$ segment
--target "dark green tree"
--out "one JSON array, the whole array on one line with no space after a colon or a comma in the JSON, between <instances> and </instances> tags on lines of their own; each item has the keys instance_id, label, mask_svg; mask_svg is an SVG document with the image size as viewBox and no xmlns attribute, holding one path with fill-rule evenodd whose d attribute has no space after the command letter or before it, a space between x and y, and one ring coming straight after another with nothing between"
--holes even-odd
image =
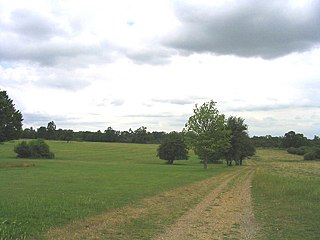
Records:
<instances>
[{"instance_id":1,"label":"dark green tree","mask_svg":"<svg viewBox=\"0 0 320 240\"><path fill-rule=\"evenodd\" d=\"M293 132L295 131L289 131L287 134L286 132L284 136L282 139L282 147L287 148L294 147L296 148L307 145L307 138L303 136L305 135L298 133Z\"/></svg>"},{"instance_id":2,"label":"dark green tree","mask_svg":"<svg viewBox=\"0 0 320 240\"><path fill-rule=\"evenodd\" d=\"M175 160L187 160L188 158L188 149L187 145L184 140L182 135L176 132L172 132L168 134L167 135L157 150L157 155L160 159L167 160L169 164L173 164L174 159Z\"/></svg>"},{"instance_id":3,"label":"dark green tree","mask_svg":"<svg viewBox=\"0 0 320 240\"><path fill-rule=\"evenodd\" d=\"M247 132L248 126L244 123L244 119L242 118L232 116L228 118L227 123L227 128L231 133L231 138L230 140L231 146L225 155L227 161L227 165L230 166L232 165L232 161L235 161L237 165L242 165L242 161L247 157L254 155L255 151L255 149L249 137Z\"/></svg>"},{"instance_id":4,"label":"dark green tree","mask_svg":"<svg viewBox=\"0 0 320 240\"><path fill-rule=\"evenodd\" d=\"M147 143L149 139L149 132L147 131L147 127L141 126L141 127L135 130L133 134L133 137L132 142L135 143Z\"/></svg>"},{"instance_id":5,"label":"dark green tree","mask_svg":"<svg viewBox=\"0 0 320 240\"><path fill-rule=\"evenodd\" d=\"M194 115L191 116L186 124L186 128L185 131L190 132L186 135L189 136L189 142L192 148L199 157L199 158L203 160L204 168L207 169L208 162L212 156L217 154L224 153L230 146L229 139L230 141L230 133L225 124L225 116L219 113L218 109L215 107L216 103L212 100L204 103L201 106L195 105L194 111Z\"/></svg>"},{"instance_id":6,"label":"dark green tree","mask_svg":"<svg viewBox=\"0 0 320 240\"><path fill-rule=\"evenodd\" d=\"M14 105L12 100L7 95L6 91L0 91L0 142L8 141L11 140L19 138L20 134L22 131L22 124L23 118L21 112L15 109L15 105Z\"/></svg>"},{"instance_id":7,"label":"dark green tree","mask_svg":"<svg viewBox=\"0 0 320 240\"><path fill-rule=\"evenodd\" d=\"M48 123L47 126L47 134L46 139L48 139L52 140L56 138L56 123L55 125L54 121L52 121Z\"/></svg>"}]
</instances>

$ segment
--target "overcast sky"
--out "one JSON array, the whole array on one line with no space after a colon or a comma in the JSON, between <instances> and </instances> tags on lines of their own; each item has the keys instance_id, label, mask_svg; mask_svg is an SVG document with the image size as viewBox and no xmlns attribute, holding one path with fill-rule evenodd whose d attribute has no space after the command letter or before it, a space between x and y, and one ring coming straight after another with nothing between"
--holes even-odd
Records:
<instances>
[{"instance_id":1,"label":"overcast sky","mask_svg":"<svg viewBox=\"0 0 320 240\"><path fill-rule=\"evenodd\" d=\"M215 100L221 114L243 117L249 126L249 135L282 135L291 130L302 133L311 138L320 134L320 0L217 0L213 1L199 0L190 1L186 0L146 0L88 1L70 0L34 1L0 0L0 90L6 90L24 117L24 127L41 127L53 120L58 128L78 130L103 131L110 126L117 130L136 129L141 126L147 127L148 131L181 131L196 103L200 104L211 99Z\"/></svg>"}]
</instances>

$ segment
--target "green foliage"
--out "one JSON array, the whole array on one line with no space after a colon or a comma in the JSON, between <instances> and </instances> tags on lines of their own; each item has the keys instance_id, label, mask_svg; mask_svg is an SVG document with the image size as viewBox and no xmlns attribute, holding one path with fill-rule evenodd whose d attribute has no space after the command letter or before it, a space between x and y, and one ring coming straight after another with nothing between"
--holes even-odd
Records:
<instances>
[{"instance_id":1,"label":"green foliage","mask_svg":"<svg viewBox=\"0 0 320 240\"><path fill-rule=\"evenodd\" d=\"M8 141L10 140L17 139L19 136L22 130L22 123L23 119L21 114L20 111L16 110L12 100L7 95L6 91L0 91L0 142Z\"/></svg>"},{"instance_id":2,"label":"green foliage","mask_svg":"<svg viewBox=\"0 0 320 240\"><path fill-rule=\"evenodd\" d=\"M212 100L204 103L201 106L195 105L194 111L194 115L190 117L186 125L186 131L192 133L186 136L193 136L189 140L191 146L195 152L203 161L205 170L207 168L207 164L209 160L213 155L222 153L226 151L230 146L229 139L230 141L230 133L227 129L225 125L225 116L219 113L218 109L215 107L216 103Z\"/></svg>"},{"instance_id":3,"label":"green foliage","mask_svg":"<svg viewBox=\"0 0 320 240\"><path fill-rule=\"evenodd\" d=\"M176 132L170 132L162 142L158 149L157 150L157 155L160 159L167 160L169 164L173 164L174 159L175 160L187 160L188 158L188 149L187 145L184 140L182 135Z\"/></svg>"},{"instance_id":4,"label":"green foliage","mask_svg":"<svg viewBox=\"0 0 320 240\"><path fill-rule=\"evenodd\" d=\"M282 147L285 148L295 147L296 148L307 145L308 142L306 137L303 136L305 135L298 133L297 134L293 131L289 131L291 132L286 133L282 139Z\"/></svg>"},{"instance_id":5,"label":"green foliage","mask_svg":"<svg viewBox=\"0 0 320 240\"><path fill-rule=\"evenodd\" d=\"M311 151L311 148L304 146L296 148L295 147L291 147L287 149L287 152L291 154L301 155L305 155L307 153Z\"/></svg>"},{"instance_id":6,"label":"green foliage","mask_svg":"<svg viewBox=\"0 0 320 240\"><path fill-rule=\"evenodd\" d=\"M54 158L54 153L50 152L49 145L45 143L42 139L37 139L29 142L23 141L22 142L15 146L14 150L17 154L17 157L22 158L45 158L50 159Z\"/></svg>"},{"instance_id":7,"label":"green foliage","mask_svg":"<svg viewBox=\"0 0 320 240\"><path fill-rule=\"evenodd\" d=\"M256 148L260 147L265 148L280 148L282 143L282 137L274 137L270 135L265 135L267 136L253 136L251 139L253 144Z\"/></svg>"},{"instance_id":8,"label":"green foliage","mask_svg":"<svg viewBox=\"0 0 320 240\"><path fill-rule=\"evenodd\" d=\"M304 160L320 160L320 148L313 148L312 151L311 151L304 155Z\"/></svg>"},{"instance_id":9,"label":"green foliage","mask_svg":"<svg viewBox=\"0 0 320 240\"><path fill-rule=\"evenodd\" d=\"M247 132L248 126L244 123L244 119L239 117L234 117L232 116L228 118L227 123L227 128L231 133L231 146L225 155L226 157L228 167L229 166L231 166L233 160L235 161L237 165L242 165L242 162L246 157L253 156L255 152L255 149L249 137Z\"/></svg>"}]
</instances>

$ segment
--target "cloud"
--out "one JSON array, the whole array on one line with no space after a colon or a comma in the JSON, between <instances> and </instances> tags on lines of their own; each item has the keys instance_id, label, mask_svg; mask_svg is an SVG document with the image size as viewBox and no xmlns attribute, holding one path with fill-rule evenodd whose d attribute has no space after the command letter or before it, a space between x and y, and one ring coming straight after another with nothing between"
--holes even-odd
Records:
<instances>
[{"instance_id":1,"label":"cloud","mask_svg":"<svg viewBox=\"0 0 320 240\"><path fill-rule=\"evenodd\" d=\"M113 99L115 100L111 101L111 105L116 106L116 107L119 106L123 105L125 102L125 100L123 99Z\"/></svg>"},{"instance_id":2,"label":"cloud","mask_svg":"<svg viewBox=\"0 0 320 240\"><path fill-rule=\"evenodd\" d=\"M176 52L171 49L164 48L158 45L158 43L155 43L155 45L144 48L136 49L131 49L124 50L126 56L130 59L135 63L140 64L144 64L159 65L168 64L170 61L170 57Z\"/></svg>"},{"instance_id":3,"label":"cloud","mask_svg":"<svg viewBox=\"0 0 320 240\"><path fill-rule=\"evenodd\" d=\"M36 63L42 66L57 66L67 68L86 66L92 64L108 63L114 60L115 53L119 51L115 45L111 44L108 40L101 37L97 37L81 29L81 23L75 24L76 20L57 16L51 16L51 13L47 12L49 16L33 11L26 9L17 9L12 11L8 21L2 15L2 23L0 23L2 30L0 34L0 62L4 62L13 61L11 62L23 61L29 63Z\"/></svg>"},{"instance_id":4,"label":"cloud","mask_svg":"<svg viewBox=\"0 0 320 240\"><path fill-rule=\"evenodd\" d=\"M188 97L186 98L181 98L167 99L153 98L152 101L155 102L162 103L166 103L178 105L185 105L194 104L198 101L204 98L196 97Z\"/></svg>"},{"instance_id":5,"label":"cloud","mask_svg":"<svg viewBox=\"0 0 320 240\"><path fill-rule=\"evenodd\" d=\"M218 55L236 55L242 57L260 57L266 59L271 59L280 57L295 52L304 52L320 46L320 1L310 1L304 6L296 7L292 5L292 1L261 1L250 0L246 1L227 1L223 4L218 6L212 5L197 5L182 1L175 1L175 13L182 25L175 32L164 41L164 44L172 48L180 50L184 54L208 52Z\"/></svg>"},{"instance_id":6,"label":"cloud","mask_svg":"<svg viewBox=\"0 0 320 240\"><path fill-rule=\"evenodd\" d=\"M11 14L10 22L5 26L7 30L17 35L21 38L21 37L26 40L47 40L55 36L61 36L66 35L65 30L58 25L60 24L47 16L41 14L27 9L15 9Z\"/></svg>"}]
</instances>

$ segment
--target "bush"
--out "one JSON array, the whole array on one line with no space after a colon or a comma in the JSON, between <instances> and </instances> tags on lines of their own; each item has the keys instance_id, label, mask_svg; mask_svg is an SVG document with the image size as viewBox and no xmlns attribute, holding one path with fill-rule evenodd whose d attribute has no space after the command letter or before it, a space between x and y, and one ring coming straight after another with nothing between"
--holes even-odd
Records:
<instances>
[{"instance_id":1,"label":"bush","mask_svg":"<svg viewBox=\"0 0 320 240\"><path fill-rule=\"evenodd\" d=\"M312 151L306 154L305 153L304 160L320 160L320 148L314 148Z\"/></svg>"},{"instance_id":2,"label":"bush","mask_svg":"<svg viewBox=\"0 0 320 240\"><path fill-rule=\"evenodd\" d=\"M54 153L50 152L49 146L43 141L45 140L37 139L29 142L23 141L16 146L15 146L14 150L17 154L17 157L24 158L40 158L53 159L54 157Z\"/></svg>"},{"instance_id":3,"label":"bush","mask_svg":"<svg viewBox=\"0 0 320 240\"><path fill-rule=\"evenodd\" d=\"M15 146L14 151L15 152L17 153L17 157L22 158L27 158L31 157L31 152L30 147L26 141L22 141L22 142Z\"/></svg>"},{"instance_id":4,"label":"bush","mask_svg":"<svg viewBox=\"0 0 320 240\"><path fill-rule=\"evenodd\" d=\"M308 147L302 147L294 148L296 147L291 147L287 149L287 152L291 154L301 155L305 155L306 153L310 151Z\"/></svg>"}]
</instances>

